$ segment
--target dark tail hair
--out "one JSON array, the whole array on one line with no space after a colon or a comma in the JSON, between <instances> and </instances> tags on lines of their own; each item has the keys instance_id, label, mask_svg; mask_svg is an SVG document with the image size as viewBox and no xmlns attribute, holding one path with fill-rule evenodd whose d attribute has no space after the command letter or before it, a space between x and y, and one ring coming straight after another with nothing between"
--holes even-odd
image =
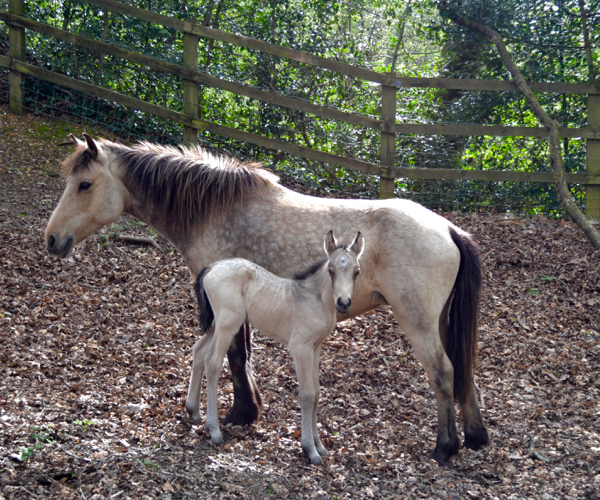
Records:
<instances>
[{"instance_id":1,"label":"dark tail hair","mask_svg":"<svg viewBox=\"0 0 600 500\"><path fill-rule=\"evenodd\" d=\"M214 320L214 312L210 303L204 287L204 278L211 268L206 266L198 275L195 284L195 290L198 302L199 310L199 326L202 331L208 331Z\"/></svg>"},{"instance_id":2,"label":"dark tail hair","mask_svg":"<svg viewBox=\"0 0 600 500\"><path fill-rule=\"evenodd\" d=\"M450 226L450 236L459 249L461 259L458 273L454 287L454 293L449 314L449 323L446 338L446 351L454 368L454 396L461 404L465 402L471 388L477 351L479 303L482 280L480 256L477 245L469 235L458 233Z\"/></svg>"}]
</instances>

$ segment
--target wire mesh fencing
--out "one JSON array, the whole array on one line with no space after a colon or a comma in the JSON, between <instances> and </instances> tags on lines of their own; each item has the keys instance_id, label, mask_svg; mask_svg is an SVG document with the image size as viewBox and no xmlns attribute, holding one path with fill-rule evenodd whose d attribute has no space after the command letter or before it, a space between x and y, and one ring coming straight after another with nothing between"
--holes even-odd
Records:
<instances>
[{"instance_id":1,"label":"wire mesh fencing","mask_svg":"<svg viewBox=\"0 0 600 500\"><path fill-rule=\"evenodd\" d=\"M216 44L200 39L200 68L213 76L316 104L373 118L380 117L380 86L255 51ZM381 137L378 131L277 106L215 88L200 86L200 114L203 119L263 136L296 143L308 147L377 164L381 154ZM184 108L181 81L172 75L155 71L123 59L95 52L47 37L27 33L26 62L145 101L178 111ZM549 171L546 139L533 138L396 135L395 166L402 167L484 170ZM74 90L27 76L23 83L25 110L45 116L101 128L109 134L126 141L144 140L166 144L181 144L183 131L179 124ZM562 214L553 184L543 183L396 179L395 195L443 211L493 211L556 216ZM118 14L102 12L88 4L73 1L70 6L82 12L66 14L66 3L59 13L58 3L39 4L30 9L30 16L54 26L170 62L182 64L182 33ZM200 141L206 147L224 150L244 158L260 161L283 176L316 193L371 198L378 196L379 179L374 176L259 147L206 132L199 132ZM435 116L444 123L467 123L465 114L435 98L436 89L402 89L398 94L397 122L428 123ZM565 144L565 166L570 173L585 171L585 140L572 140ZM490 106L493 98L484 93L471 93L465 100L475 109ZM0 68L0 104L9 102L8 70ZM3 23L0 27L0 53L8 55L7 28ZM578 205L584 206L585 187L577 185L571 188ZM503 97L517 103L519 95Z\"/></svg>"}]
</instances>

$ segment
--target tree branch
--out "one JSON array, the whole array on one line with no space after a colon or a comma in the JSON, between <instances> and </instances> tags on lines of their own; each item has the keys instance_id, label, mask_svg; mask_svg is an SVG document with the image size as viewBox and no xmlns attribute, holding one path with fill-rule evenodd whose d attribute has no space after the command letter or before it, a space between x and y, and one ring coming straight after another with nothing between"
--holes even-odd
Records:
<instances>
[{"instance_id":1,"label":"tree branch","mask_svg":"<svg viewBox=\"0 0 600 500\"><path fill-rule=\"evenodd\" d=\"M398 39L395 48L393 56L390 70L392 73L395 72L400 47L403 43L404 39L404 33L411 4L412 0L409 0L406 5L403 17L399 25Z\"/></svg>"},{"instance_id":2,"label":"tree branch","mask_svg":"<svg viewBox=\"0 0 600 500\"><path fill-rule=\"evenodd\" d=\"M150 237L139 236L133 235L120 234L115 237L122 241L140 244L147 244L152 246L156 248L160 251L162 251L162 249L155 239Z\"/></svg>"},{"instance_id":3,"label":"tree branch","mask_svg":"<svg viewBox=\"0 0 600 500\"><path fill-rule=\"evenodd\" d=\"M581 14L583 34L584 36L584 46L586 51L586 55L588 63L589 76L589 80L592 81L596 79L595 73L594 64L591 45L588 27L587 26L587 16L585 7L584 0L579 0L579 5Z\"/></svg>"},{"instance_id":4,"label":"tree branch","mask_svg":"<svg viewBox=\"0 0 600 500\"><path fill-rule=\"evenodd\" d=\"M540 104L519 69L514 62L507 49L501 36L494 30L486 26L465 18L454 16L450 19L457 24L470 28L476 32L485 36L494 44L505 66L510 73L519 91L523 93L530 107L539 121L549 132L549 149L550 163L554 176L560 203L567 214L573 219L586 235L595 248L600 249L600 234L591 222L583 214L574 201L566 179L558 131L559 124L549 116Z\"/></svg>"}]
</instances>

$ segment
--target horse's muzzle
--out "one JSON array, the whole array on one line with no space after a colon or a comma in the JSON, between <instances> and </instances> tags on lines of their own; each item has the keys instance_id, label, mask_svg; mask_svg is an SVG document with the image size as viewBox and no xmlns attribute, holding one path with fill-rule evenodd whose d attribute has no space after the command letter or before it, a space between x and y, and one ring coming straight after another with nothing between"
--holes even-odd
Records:
<instances>
[{"instance_id":1,"label":"horse's muzzle","mask_svg":"<svg viewBox=\"0 0 600 500\"><path fill-rule=\"evenodd\" d=\"M344 315L348 313L351 307L352 303L351 299L348 299L346 303L340 298L338 298L335 305L337 313L341 315Z\"/></svg>"},{"instance_id":2,"label":"horse's muzzle","mask_svg":"<svg viewBox=\"0 0 600 500\"><path fill-rule=\"evenodd\" d=\"M47 249L50 254L59 255L62 259L68 256L73 246L74 240L72 236L70 235L65 236L61 242L55 234L51 234L47 240Z\"/></svg>"}]
</instances>

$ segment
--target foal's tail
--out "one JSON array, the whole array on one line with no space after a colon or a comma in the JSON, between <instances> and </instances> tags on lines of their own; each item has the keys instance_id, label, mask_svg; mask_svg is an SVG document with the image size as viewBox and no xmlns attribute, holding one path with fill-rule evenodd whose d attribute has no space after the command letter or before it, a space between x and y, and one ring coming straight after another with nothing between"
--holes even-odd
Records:
<instances>
[{"instance_id":1,"label":"foal's tail","mask_svg":"<svg viewBox=\"0 0 600 500\"><path fill-rule=\"evenodd\" d=\"M449 314L449 323L446 338L446 351L454 368L454 396L461 404L465 402L473 382L473 373L477 352L479 301L482 281L480 255L477 245L468 235L459 233L450 226L450 235L460 251L460 265L454 288L454 293Z\"/></svg>"},{"instance_id":2,"label":"foal's tail","mask_svg":"<svg viewBox=\"0 0 600 500\"><path fill-rule=\"evenodd\" d=\"M204 287L204 279L206 275L211 269L211 267L205 267L198 275L195 284L195 290L198 302L199 310L199 326L202 331L207 332L211 326L214 320L214 313Z\"/></svg>"}]
</instances>

